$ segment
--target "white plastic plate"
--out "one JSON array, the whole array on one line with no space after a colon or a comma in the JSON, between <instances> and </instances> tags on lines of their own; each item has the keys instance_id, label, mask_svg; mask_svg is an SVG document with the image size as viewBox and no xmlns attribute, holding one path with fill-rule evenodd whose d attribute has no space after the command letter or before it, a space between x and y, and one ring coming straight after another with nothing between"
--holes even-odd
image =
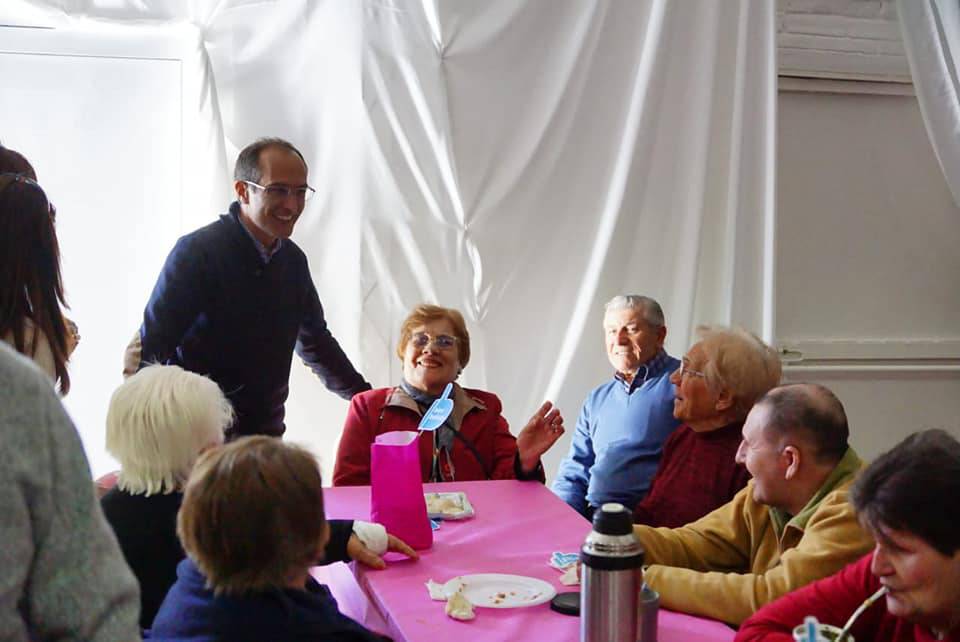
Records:
<instances>
[{"instance_id":1,"label":"white plastic plate","mask_svg":"<svg viewBox=\"0 0 960 642\"><path fill-rule=\"evenodd\" d=\"M550 601L556 594L555 588L547 582L536 578L506 574L474 574L454 577L443 585L444 594L448 597L459 590L475 607L496 608L514 608L538 605Z\"/></svg>"}]
</instances>

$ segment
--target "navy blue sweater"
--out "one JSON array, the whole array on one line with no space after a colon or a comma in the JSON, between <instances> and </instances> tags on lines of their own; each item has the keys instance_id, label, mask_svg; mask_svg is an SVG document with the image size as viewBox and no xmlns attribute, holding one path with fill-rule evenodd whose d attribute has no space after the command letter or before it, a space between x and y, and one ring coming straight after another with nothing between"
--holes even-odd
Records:
<instances>
[{"instance_id":1,"label":"navy blue sweater","mask_svg":"<svg viewBox=\"0 0 960 642\"><path fill-rule=\"evenodd\" d=\"M385 639L339 612L337 604L327 588L310 578L305 590L279 589L236 595L216 595L205 587L205 577L190 558L186 558L177 566L177 579L164 600L147 639L169 642L253 642L276 641L381 642ZM329 562L346 559L345 548L352 522L342 522L345 528L331 529L331 540L339 538L343 553L335 558L327 558Z\"/></svg>"},{"instance_id":2,"label":"navy blue sweater","mask_svg":"<svg viewBox=\"0 0 960 642\"><path fill-rule=\"evenodd\" d=\"M141 366L151 363L175 364L215 380L233 404L237 418L229 436L256 434L283 435L284 404L289 392L289 374L294 350L333 392L346 399L371 387L355 369L327 327L322 307L304 253L292 240L285 240L266 265L239 220L239 205L233 202L229 212L216 221L179 239L166 261L146 307L140 332L142 345Z\"/></svg>"}]
</instances>

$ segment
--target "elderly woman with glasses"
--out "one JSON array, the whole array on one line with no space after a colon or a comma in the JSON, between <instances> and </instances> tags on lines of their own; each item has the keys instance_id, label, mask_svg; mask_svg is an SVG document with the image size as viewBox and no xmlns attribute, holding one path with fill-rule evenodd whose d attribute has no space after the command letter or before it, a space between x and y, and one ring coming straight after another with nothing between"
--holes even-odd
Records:
<instances>
[{"instance_id":1,"label":"elderly woman with glasses","mask_svg":"<svg viewBox=\"0 0 960 642\"><path fill-rule=\"evenodd\" d=\"M394 430L416 430L423 414L442 393L447 384L453 383L453 411L438 431L421 433L419 446L423 481L461 481L495 479L544 479L540 458L564 432L562 415L549 401L543 404L516 437L511 434L499 398L490 392L463 388L454 382L470 359L470 340L463 317L458 311L433 305L422 304L416 307L402 324L397 353L402 362L403 378L399 386L369 391L353 396L339 446L333 479L334 485L362 485L370 483L370 447L377 435Z\"/></svg>"},{"instance_id":2,"label":"elderly woman with glasses","mask_svg":"<svg viewBox=\"0 0 960 642\"><path fill-rule=\"evenodd\" d=\"M649 492L634 511L634 521L651 526L675 528L693 522L730 501L747 483L749 475L744 466L735 462L745 418L756 401L778 384L781 376L780 361L775 351L756 336L744 330L713 326L700 326L697 330L700 339L691 347L670 379L675 388L674 417L683 422L664 443L663 454Z\"/></svg>"},{"instance_id":3,"label":"elderly woman with glasses","mask_svg":"<svg viewBox=\"0 0 960 642\"><path fill-rule=\"evenodd\" d=\"M58 387L62 395L70 390L70 379L67 369L67 361L77 341L74 327L63 315L61 308L65 303L60 266L59 246L54 225L54 210L42 188L24 173L0 173L0 338L22 354L33 359ZM0 151L0 167L7 165L11 151L4 148Z\"/></svg>"}]
</instances>

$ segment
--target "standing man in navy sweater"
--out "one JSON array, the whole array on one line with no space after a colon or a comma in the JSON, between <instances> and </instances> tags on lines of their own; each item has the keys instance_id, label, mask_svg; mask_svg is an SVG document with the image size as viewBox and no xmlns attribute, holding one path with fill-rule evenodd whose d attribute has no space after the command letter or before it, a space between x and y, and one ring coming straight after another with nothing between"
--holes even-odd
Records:
<instances>
[{"instance_id":1,"label":"standing man in navy sweater","mask_svg":"<svg viewBox=\"0 0 960 642\"><path fill-rule=\"evenodd\" d=\"M286 140L271 138L258 140L241 151L234 170L236 200L218 220L179 239L165 263L145 309L143 323L124 361L138 368L150 363L175 364L215 380L233 405L237 418L227 432L229 438L253 434L280 436L284 433L284 404L289 392L289 375L294 349L331 391L346 399L371 387L355 369L327 327L305 254L289 237L313 190L307 183L307 165L301 153Z\"/></svg>"},{"instance_id":2,"label":"standing man in navy sweater","mask_svg":"<svg viewBox=\"0 0 960 642\"><path fill-rule=\"evenodd\" d=\"M629 508L636 506L648 491L662 454L663 443L680 423L673 415L674 388L669 379L671 373L679 368L680 362L666 353L663 346L667 331L661 306L652 298L636 295L615 296L606 304L603 325L608 359L615 370L613 378L590 392L580 412L569 453L561 463L552 490L576 510L589 518L597 507L608 502L618 502Z\"/></svg>"}]
</instances>

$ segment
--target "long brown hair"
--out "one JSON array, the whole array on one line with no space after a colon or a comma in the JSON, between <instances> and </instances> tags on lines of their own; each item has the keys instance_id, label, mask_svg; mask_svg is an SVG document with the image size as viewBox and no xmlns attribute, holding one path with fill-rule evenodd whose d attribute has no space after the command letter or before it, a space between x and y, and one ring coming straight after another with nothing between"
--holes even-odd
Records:
<instances>
[{"instance_id":1,"label":"long brown hair","mask_svg":"<svg viewBox=\"0 0 960 642\"><path fill-rule=\"evenodd\" d=\"M17 351L33 357L41 334L46 337L53 355L56 375L60 392L65 395L69 391L70 381L66 366L67 358L67 330L60 306L67 307L63 293L59 249L49 202L44 192L37 183L22 175L0 174L0 337L10 331ZM33 336L28 338L26 332L27 320L33 323Z\"/></svg>"}]
</instances>

